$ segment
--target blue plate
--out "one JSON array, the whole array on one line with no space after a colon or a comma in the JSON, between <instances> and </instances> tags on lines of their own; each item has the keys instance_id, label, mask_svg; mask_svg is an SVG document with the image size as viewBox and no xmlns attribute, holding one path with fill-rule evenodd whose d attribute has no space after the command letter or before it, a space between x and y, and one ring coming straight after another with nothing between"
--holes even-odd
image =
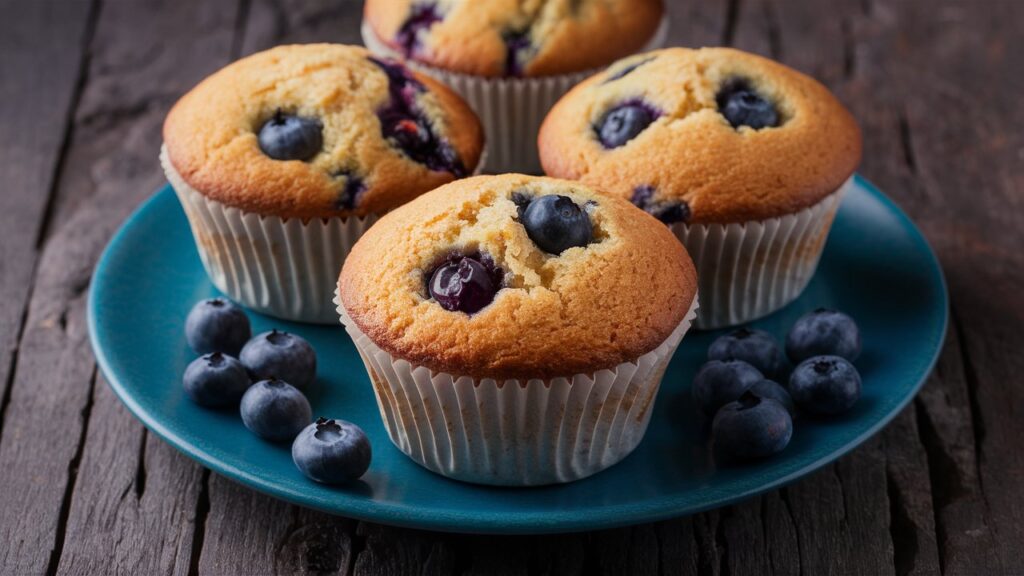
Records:
<instances>
[{"instance_id":1,"label":"blue plate","mask_svg":"<svg viewBox=\"0 0 1024 576\"><path fill-rule=\"evenodd\" d=\"M858 320L864 337L864 353L857 363L864 379L864 395L850 414L829 422L798 421L791 445L775 459L743 467L717 469L708 453L705 430L690 399L690 381L716 333L690 333L669 367L646 437L635 453L613 468L588 479L563 486L523 489L487 488L448 480L416 465L391 444L380 420L373 393L359 356L342 328L292 324L251 313L255 333L278 327L305 336L319 352L321 374L310 396L316 414L353 420L366 430L373 444L374 462L361 483L340 489L309 482L292 464L288 448L264 443L248 432L235 411L206 411L187 400L181 389L181 375L193 356L183 338L183 320L194 302L217 294L202 268L184 215L170 187L162 189L126 222L107 248L96 269L89 301L89 327L99 365L118 396L148 428L207 468L267 494L305 506L359 519L425 529L482 533L544 533L591 530L652 521L723 506L796 480L845 454L883 427L917 392L938 356L947 325L947 294L939 264L920 232L899 208L862 178L841 206L816 277L797 303L754 324L781 337L798 316L821 305L846 311Z\"/></svg>"}]
</instances>

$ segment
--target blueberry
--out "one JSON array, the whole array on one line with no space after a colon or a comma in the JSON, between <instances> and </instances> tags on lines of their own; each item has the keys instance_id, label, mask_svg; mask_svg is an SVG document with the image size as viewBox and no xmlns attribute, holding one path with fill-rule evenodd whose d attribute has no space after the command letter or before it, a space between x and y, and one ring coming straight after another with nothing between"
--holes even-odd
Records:
<instances>
[{"instance_id":1,"label":"blueberry","mask_svg":"<svg viewBox=\"0 0 1024 576\"><path fill-rule=\"evenodd\" d=\"M668 224L687 221L691 214L689 206L684 200L654 200L655 187L647 185L636 186L631 199L632 203L650 214L662 222Z\"/></svg>"},{"instance_id":2,"label":"blueberry","mask_svg":"<svg viewBox=\"0 0 1024 576\"><path fill-rule=\"evenodd\" d=\"M523 214L522 223L532 241L542 250L551 254L559 254L569 248L585 246L591 242L593 237L592 225L588 214L569 197L557 195L545 195L530 202Z\"/></svg>"},{"instance_id":3,"label":"blueberry","mask_svg":"<svg viewBox=\"0 0 1024 576\"><path fill-rule=\"evenodd\" d=\"M436 5L432 4L414 4L409 17L401 26L396 36L396 40L405 56L409 57L418 50L422 42L421 35L436 23L442 20Z\"/></svg>"},{"instance_id":4,"label":"blueberry","mask_svg":"<svg viewBox=\"0 0 1024 576\"><path fill-rule=\"evenodd\" d=\"M720 112L734 128L745 126L755 129L778 126L779 119L777 110L773 104L758 94L746 80L735 80L726 84L719 92L715 98Z\"/></svg>"},{"instance_id":5,"label":"blueberry","mask_svg":"<svg viewBox=\"0 0 1024 576\"><path fill-rule=\"evenodd\" d=\"M786 352L790 359L795 363L813 356L824 355L833 355L840 356L852 362L860 355L862 346L860 332L854 320L846 314L836 311L821 308L799 318L789 332L786 339Z\"/></svg>"},{"instance_id":6,"label":"blueberry","mask_svg":"<svg viewBox=\"0 0 1024 576\"><path fill-rule=\"evenodd\" d=\"M796 413L796 406L791 396L785 387L774 381L765 379L755 384L749 388L749 392L756 394L762 398L774 400L778 402L785 407L788 412L792 415Z\"/></svg>"},{"instance_id":7,"label":"blueberry","mask_svg":"<svg viewBox=\"0 0 1024 576\"><path fill-rule=\"evenodd\" d=\"M367 187L363 179L350 170L343 169L332 172L331 176L336 179L345 179L343 184L336 200L335 205L338 209L345 210L352 210L358 206L362 196L366 192Z\"/></svg>"},{"instance_id":8,"label":"blueberry","mask_svg":"<svg viewBox=\"0 0 1024 576\"><path fill-rule=\"evenodd\" d=\"M638 103L626 103L613 108L602 117L595 129L601 142L605 148L612 149L622 146L637 136L657 118L657 114L644 104Z\"/></svg>"},{"instance_id":9,"label":"blueberry","mask_svg":"<svg viewBox=\"0 0 1024 576\"><path fill-rule=\"evenodd\" d=\"M316 375L316 367L317 363L315 351L305 339L289 333L273 330L258 335L250 340L242 349L239 358L254 379L262 379L277 378L285 381L302 390L313 381Z\"/></svg>"},{"instance_id":10,"label":"blueberry","mask_svg":"<svg viewBox=\"0 0 1024 576\"><path fill-rule=\"evenodd\" d=\"M372 456L371 444L363 430L354 424L341 420L318 418L316 422L303 429L295 439L292 446L292 458L297 468L314 481L327 484L341 484L361 477L368 470Z\"/></svg>"},{"instance_id":11,"label":"blueberry","mask_svg":"<svg viewBox=\"0 0 1024 576\"><path fill-rule=\"evenodd\" d=\"M649 57L627 65L615 72L609 74L602 84L610 83L620 79L630 74L640 67L654 60L657 57Z\"/></svg>"},{"instance_id":12,"label":"blueberry","mask_svg":"<svg viewBox=\"0 0 1024 576\"><path fill-rule=\"evenodd\" d=\"M183 384L186 394L197 404L207 407L216 408L236 405L249 387L251 382L246 370L237 359L218 352L213 352L196 359L189 364L183 378Z\"/></svg>"},{"instance_id":13,"label":"blueberry","mask_svg":"<svg viewBox=\"0 0 1024 576\"><path fill-rule=\"evenodd\" d=\"M235 304L223 298L213 298L201 301L193 307L186 318L185 327L186 340L191 349L198 354L206 354L212 352L220 352L231 355L237 355L251 335L250 322L243 310Z\"/></svg>"},{"instance_id":14,"label":"blueberry","mask_svg":"<svg viewBox=\"0 0 1024 576\"><path fill-rule=\"evenodd\" d=\"M715 416L712 426L713 447L716 457L726 462L751 460L764 458L778 453L785 449L791 439L793 428L792 418L783 405L772 399L763 398L752 392L747 391L737 400L722 407Z\"/></svg>"},{"instance_id":15,"label":"blueberry","mask_svg":"<svg viewBox=\"0 0 1024 576\"><path fill-rule=\"evenodd\" d=\"M503 39L506 45L506 51L505 72L506 76L518 77L523 75L524 70L532 44L529 30L522 31L508 31L503 35Z\"/></svg>"},{"instance_id":16,"label":"blueberry","mask_svg":"<svg viewBox=\"0 0 1024 576\"><path fill-rule=\"evenodd\" d=\"M433 272L429 281L428 290L431 297L446 310L463 312L470 314L477 312L492 302L497 292L501 287L500 273L481 258L466 256L449 259Z\"/></svg>"},{"instance_id":17,"label":"blueberry","mask_svg":"<svg viewBox=\"0 0 1024 576\"><path fill-rule=\"evenodd\" d=\"M241 400L240 412L244 425L252 432L261 438L274 442L290 441L309 424L312 418L311 406L305 396L295 387L281 380L270 379L255 383L247 390Z\"/></svg>"},{"instance_id":18,"label":"blueberry","mask_svg":"<svg viewBox=\"0 0 1024 576\"><path fill-rule=\"evenodd\" d=\"M737 360L713 360L704 364L697 373L694 379L692 392L695 400L700 408L708 417L712 417L723 405L736 400L753 385L764 379L763 374L753 366L743 361Z\"/></svg>"},{"instance_id":19,"label":"blueberry","mask_svg":"<svg viewBox=\"0 0 1024 576\"><path fill-rule=\"evenodd\" d=\"M776 339L770 334L762 330L740 328L717 338L710 346L708 352L708 360L722 360L731 359L742 360L752 365L767 376L774 378L780 378L785 375L786 363L781 347Z\"/></svg>"},{"instance_id":20,"label":"blueberry","mask_svg":"<svg viewBox=\"0 0 1024 576\"><path fill-rule=\"evenodd\" d=\"M384 136L393 141L397 146L405 151L413 158L422 157L429 152L433 138L429 130L417 119L409 117L394 117L384 124Z\"/></svg>"},{"instance_id":21,"label":"blueberry","mask_svg":"<svg viewBox=\"0 0 1024 576\"><path fill-rule=\"evenodd\" d=\"M861 396L861 378L855 367L845 359L838 356L817 356L805 360L797 366L789 380L789 392L797 406L803 411L816 416L827 416L840 414L850 409Z\"/></svg>"},{"instance_id":22,"label":"blueberry","mask_svg":"<svg viewBox=\"0 0 1024 576\"><path fill-rule=\"evenodd\" d=\"M276 160L309 160L321 151L323 142L322 125L319 120L291 115L286 115L279 109L273 117L260 128L258 139L259 146L264 154Z\"/></svg>"}]
</instances>

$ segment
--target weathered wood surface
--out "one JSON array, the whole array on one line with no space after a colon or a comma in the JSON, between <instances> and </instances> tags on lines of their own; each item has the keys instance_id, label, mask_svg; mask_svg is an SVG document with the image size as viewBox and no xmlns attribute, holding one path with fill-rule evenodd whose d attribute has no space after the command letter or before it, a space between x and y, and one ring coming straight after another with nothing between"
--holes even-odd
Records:
<instances>
[{"instance_id":1,"label":"weathered wood surface","mask_svg":"<svg viewBox=\"0 0 1024 576\"><path fill-rule=\"evenodd\" d=\"M728 44L772 56L823 79L852 108L864 127L866 151L862 172L896 198L922 227L943 260L953 302L953 326L935 373L916 401L881 434L835 465L789 487L723 510L638 527L564 536L501 538L426 533L355 522L277 502L203 470L148 433L123 408L97 373L84 332L84 297L94 260L119 223L162 179L156 160L162 117L175 98L203 76L234 58L283 42L357 42L361 3L354 0L35 0L0 0L0 174L6 183L0 206L0 574L524 574L1024 574L1024 417L1024 389L1015 378L1024 371L1024 306L1019 297L1024 284L1024 151L1023 62L1024 4L1015 0L717 0L671 0L673 44Z\"/></svg>"}]
</instances>

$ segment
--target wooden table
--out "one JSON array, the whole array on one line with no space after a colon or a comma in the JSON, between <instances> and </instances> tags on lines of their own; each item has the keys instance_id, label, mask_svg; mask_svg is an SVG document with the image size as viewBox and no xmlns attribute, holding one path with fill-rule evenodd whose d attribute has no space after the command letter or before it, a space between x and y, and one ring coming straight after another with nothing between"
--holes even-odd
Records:
<instances>
[{"instance_id":1,"label":"wooden table","mask_svg":"<svg viewBox=\"0 0 1024 576\"><path fill-rule=\"evenodd\" d=\"M273 500L209 473L148 433L123 407L97 372L86 334L84 308L92 267L109 238L126 216L164 181L157 160L161 124L169 106L201 78L237 57L284 42L357 42L361 3L351 0L0 0L0 339L0 573L245 574L308 572L371 574L1024 574L1024 107L1024 2L1017 0L672 0L672 44L727 44L772 56L824 80L852 108L866 132L863 173L895 198L922 227L943 261L952 296L952 324L938 368L916 400L885 431L845 458L803 481L744 504L687 518L604 532L558 536L503 538L436 534L383 527L325 515Z\"/></svg>"}]
</instances>

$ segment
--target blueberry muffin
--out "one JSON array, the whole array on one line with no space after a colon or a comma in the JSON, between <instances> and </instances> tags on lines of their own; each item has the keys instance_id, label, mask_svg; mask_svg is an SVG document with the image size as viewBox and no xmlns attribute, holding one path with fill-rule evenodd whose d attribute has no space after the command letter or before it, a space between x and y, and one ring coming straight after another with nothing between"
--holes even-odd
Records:
<instances>
[{"instance_id":1,"label":"blueberry muffin","mask_svg":"<svg viewBox=\"0 0 1024 576\"><path fill-rule=\"evenodd\" d=\"M765 58L726 48L671 48L624 59L578 86L555 106L543 124L538 141L546 174L583 181L631 202L666 223L688 249L698 266L702 303L696 326L706 328L740 324L769 313L796 299L813 275L842 193L848 187L861 156L861 133L853 117L823 85L803 74Z\"/></svg>"},{"instance_id":2,"label":"blueberry muffin","mask_svg":"<svg viewBox=\"0 0 1024 576\"><path fill-rule=\"evenodd\" d=\"M528 485L570 481L598 472L625 457L642 439L663 372L693 317L696 304L696 273L687 253L666 228L625 200L600 194L579 183L516 174L470 178L441 187L388 214L355 245L338 281L339 314L366 363L390 437L401 450L429 469L456 479L489 484Z\"/></svg>"},{"instance_id":3,"label":"blueberry muffin","mask_svg":"<svg viewBox=\"0 0 1024 576\"><path fill-rule=\"evenodd\" d=\"M488 134L497 135L488 156L489 170L539 172L535 137L543 117L559 97L594 71L632 53L660 46L665 36L664 8L661 0L553 0L542 2L524 2L520 0L368 0L365 5L363 32L364 41L375 53L407 59L411 65L440 79L464 96L481 116Z\"/></svg>"},{"instance_id":4,"label":"blueberry muffin","mask_svg":"<svg viewBox=\"0 0 1024 576\"><path fill-rule=\"evenodd\" d=\"M286 319L324 323L337 321L330 296L341 264L355 240L382 214L435 187L473 173L481 159L483 132L477 117L459 97L443 85L396 62L379 58L360 47L319 44L278 47L240 60L211 75L178 101L164 122L162 164L188 215L200 254L212 281L221 291L253 309Z\"/></svg>"}]
</instances>

